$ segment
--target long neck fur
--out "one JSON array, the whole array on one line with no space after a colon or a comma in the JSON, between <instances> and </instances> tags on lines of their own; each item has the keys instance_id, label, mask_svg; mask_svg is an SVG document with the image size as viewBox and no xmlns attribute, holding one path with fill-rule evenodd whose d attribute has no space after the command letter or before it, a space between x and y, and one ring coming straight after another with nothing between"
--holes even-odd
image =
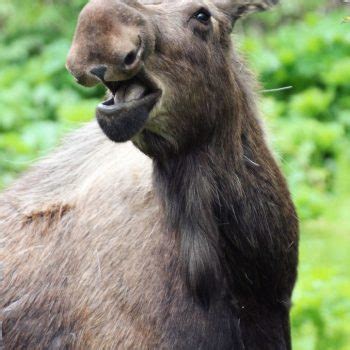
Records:
<instances>
[{"instance_id":1,"label":"long neck fur","mask_svg":"<svg viewBox=\"0 0 350 350\"><path fill-rule=\"evenodd\" d=\"M295 244L296 221L288 222L295 215L284 180L265 142L263 132L257 117L253 90L247 82L247 76L235 77L234 96L226 114L219 117L220 122L209 142L198 146L183 154L164 160L154 160L154 182L164 206L164 212L169 231L175 234L178 240L180 263L186 284L193 297L207 307L213 299L225 296L242 303L251 297L255 300L259 296L273 303L280 297L279 288L271 285L270 273L276 274L273 279L283 279L283 271L275 267L291 245Z\"/></svg>"}]
</instances>

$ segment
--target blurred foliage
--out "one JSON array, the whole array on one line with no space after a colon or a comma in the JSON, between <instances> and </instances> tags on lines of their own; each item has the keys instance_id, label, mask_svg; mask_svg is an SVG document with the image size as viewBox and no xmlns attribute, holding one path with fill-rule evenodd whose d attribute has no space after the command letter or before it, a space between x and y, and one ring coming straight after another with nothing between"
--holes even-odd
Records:
<instances>
[{"instance_id":1,"label":"blurred foliage","mask_svg":"<svg viewBox=\"0 0 350 350\"><path fill-rule=\"evenodd\" d=\"M253 69L258 72L262 87L262 110L271 134L272 142L286 174L302 223L300 278L295 293L292 323L295 349L334 350L348 349L350 342L350 285L348 268L350 264L350 224L349 219L350 199L350 26L346 19L350 12L350 7L342 6L340 0L327 1L323 0L293 1L282 0L282 5L267 13L256 15L238 25L233 39L245 54ZM9 184L17 174L29 166L31 162L52 149L64 133L93 117L95 106L104 93L102 88L86 89L78 86L65 70L64 65L78 13L86 0L33 0L29 2L18 0L0 0L0 104L1 108L0 127L0 188ZM267 91L292 85L291 89L279 91Z\"/></svg>"},{"instance_id":2,"label":"blurred foliage","mask_svg":"<svg viewBox=\"0 0 350 350\"><path fill-rule=\"evenodd\" d=\"M91 119L98 100L103 94L103 90L99 88L89 90L78 86L65 70L65 58L69 49L72 35L78 13L86 1L77 0L73 1L38 1L25 2L18 0L1 0L0 5L0 104L1 108L0 129L0 187L4 187L12 180L14 175L26 168L30 162L54 147L62 134L73 127L78 122L87 121Z\"/></svg>"},{"instance_id":3,"label":"blurred foliage","mask_svg":"<svg viewBox=\"0 0 350 350\"><path fill-rule=\"evenodd\" d=\"M265 93L263 101L264 112L275 137L275 148L278 150L286 171L291 189L302 219L317 218L328 208L329 202L343 191L339 181L339 175L348 177L350 172L350 100L350 27L343 23L345 11L333 11L326 13L315 11L306 12L299 20L283 22L284 17L279 15L279 11L273 11L265 16L267 28L261 36L261 27L252 28L242 44L242 46L255 70L260 73L260 79L265 89L292 86L292 89L279 92ZM286 7L288 15L292 15L297 7L295 3ZM273 29L276 18L282 18L277 31ZM312 1L307 3L309 7L316 3ZM346 162L349 167L344 169ZM343 172L338 172L341 167Z\"/></svg>"}]
</instances>

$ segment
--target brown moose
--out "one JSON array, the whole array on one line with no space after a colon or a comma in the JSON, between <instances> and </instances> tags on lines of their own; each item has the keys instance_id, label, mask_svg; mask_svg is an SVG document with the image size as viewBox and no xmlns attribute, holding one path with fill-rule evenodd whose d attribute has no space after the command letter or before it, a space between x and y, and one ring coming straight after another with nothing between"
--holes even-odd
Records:
<instances>
[{"instance_id":1,"label":"brown moose","mask_svg":"<svg viewBox=\"0 0 350 350\"><path fill-rule=\"evenodd\" d=\"M89 87L102 82L109 90L109 98L97 107L97 120L77 131L53 154L38 164L0 196L0 230L3 240L3 281L1 290L3 338L6 349L273 349L291 349L289 317L291 295L296 278L298 248L298 221L285 181L266 143L257 110L254 80L233 48L230 33L237 19L248 12L266 9L277 0L153 0L91 0L82 11L66 66L79 83Z\"/></svg>"}]
</instances>

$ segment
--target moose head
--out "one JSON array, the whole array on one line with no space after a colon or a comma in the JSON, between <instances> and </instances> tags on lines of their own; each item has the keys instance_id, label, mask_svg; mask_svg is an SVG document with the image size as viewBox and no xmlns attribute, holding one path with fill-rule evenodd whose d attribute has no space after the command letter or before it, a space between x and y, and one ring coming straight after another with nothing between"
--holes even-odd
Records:
<instances>
[{"instance_id":1,"label":"moose head","mask_svg":"<svg viewBox=\"0 0 350 350\"><path fill-rule=\"evenodd\" d=\"M266 9L278 0L183 0L179 1L167 0L91 0L81 12L72 47L67 60L67 67L79 83L85 86L93 86L102 82L110 92L108 99L97 107L97 119L102 129L111 140L118 142L131 140L144 152L152 156L156 156L180 153L189 148L210 140L221 126L239 122L235 111L241 98L237 82L237 76L242 66L235 57L231 41L230 33L236 20L247 13Z\"/></svg>"}]
</instances>

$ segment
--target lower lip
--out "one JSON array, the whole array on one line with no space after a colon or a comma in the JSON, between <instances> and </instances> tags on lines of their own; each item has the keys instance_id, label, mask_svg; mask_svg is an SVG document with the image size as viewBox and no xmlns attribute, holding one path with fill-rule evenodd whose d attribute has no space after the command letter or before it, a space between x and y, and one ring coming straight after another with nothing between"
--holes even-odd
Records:
<instances>
[{"instance_id":1,"label":"lower lip","mask_svg":"<svg viewBox=\"0 0 350 350\"><path fill-rule=\"evenodd\" d=\"M117 143L129 141L142 130L145 126L149 117L150 113L159 100L161 95L161 91L157 91L138 100L134 100L129 102L115 104L111 100L101 104L97 107L96 116L98 123L105 134L109 139Z\"/></svg>"}]
</instances>

